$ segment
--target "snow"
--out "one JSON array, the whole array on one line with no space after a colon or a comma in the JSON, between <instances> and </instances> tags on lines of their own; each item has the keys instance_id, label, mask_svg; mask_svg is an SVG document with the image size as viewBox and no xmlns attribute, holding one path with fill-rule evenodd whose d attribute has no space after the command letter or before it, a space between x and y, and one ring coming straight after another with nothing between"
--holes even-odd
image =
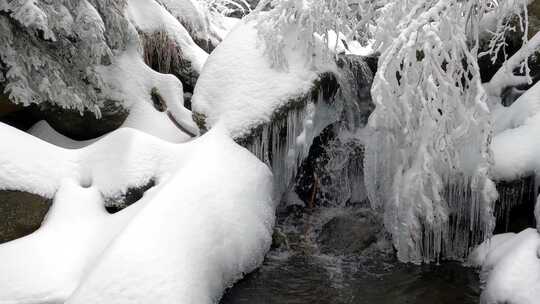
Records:
<instances>
[{"instance_id":1,"label":"snow","mask_svg":"<svg viewBox=\"0 0 540 304\"><path fill-rule=\"evenodd\" d=\"M124 100L124 106L131 112L122 126L138 129L147 133L172 142L183 142L191 137L181 130L167 117L169 112L184 129L192 134L198 134L198 128L192 119L192 113L184 107L182 83L175 77L169 74L162 74L154 71L145 64L135 48L130 48L116 58L111 66L100 66L98 70L104 81L108 84L111 96L117 100ZM166 103L167 112L159 112L153 107L151 92L155 87Z\"/></svg>"},{"instance_id":2,"label":"snow","mask_svg":"<svg viewBox=\"0 0 540 304\"><path fill-rule=\"evenodd\" d=\"M197 1L193 0L157 0L157 2L167 9L176 19L182 23L185 28L189 31L192 36L195 35L200 36L196 38L208 39L208 23L207 16Z\"/></svg>"},{"instance_id":3,"label":"snow","mask_svg":"<svg viewBox=\"0 0 540 304\"><path fill-rule=\"evenodd\" d=\"M93 143L99 139L95 139L83 141L77 141L63 135L59 133L50 126L46 121L43 120L38 122L26 132L44 141L63 148L70 149L76 149L81 148Z\"/></svg>"},{"instance_id":4,"label":"snow","mask_svg":"<svg viewBox=\"0 0 540 304\"><path fill-rule=\"evenodd\" d=\"M194 112L206 115L207 128L211 128L219 122L223 122L233 138L240 138L247 135L257 126L270 122L272 116L279 108L284 106L294 98L306 93L312 86L318 75L314 69L310 69L305 57L301 51L292 49L291 43L284 51L289 63L287 70L276 69L272 67L270 59L266 56L264 41L259 39L255 20L243 20L214 51L209 58L202 72L195 88L192 103Z\"/></svg>"},{"instance_id":5,"label":"snow","mask_svg":"<svg viewBox=\"0 0 540 304\"><path fill-rule=\"evenodd\" d=\"M0 265L0 299L0 303L63 303L75 289L87 270L119 231L125 223L139 208L135 205L115 215L108 215L103 206L103 200L97 188L84 189L72 180L64 180L61 184L55 198L53 205L41 227L37 232L25 237L0 246L0 257L3 261Z\"/></svg>"},{"instance_id":6,"label":"snow","mask_svg":"<svg viewBox=\"0 0 540 304\"><path fill-rule=\"evenodd\" d=\"M335 31L330 30L328 33L328 49L333 50L338 54L342 53L355 55L362 56L370 56L374 54L375 50L373 49L375 42L373 39L369 40L364 46L359 41L347 39L347 38L343 33L339 33L337 36Z\"/></svg>"},{"instance_id":7,"label":"snow","mask_svg":"<svg viewBox=\"0 0 540 304\"><path fill-rule=\"evenodd\" d=\"M183 166L181 173L171 178L147 205L140 215L134 218L112 245L68 303L130 303L133 298L142 303L215 303L221 296L223 290L246 273L255 269L262 261L270 245L274 210L271 195L271 176L265 167L247 152L225 137L209 136L196 144L204 149L197 149L197 155Z\"/></svg>"},{"instance_id":8,"label":"snow","mask_svg":"<svg viewBox=\"0 0 540 304\"><path fill-rule=\"evenodd\" d=\"M488 304L504 303L521 304L536 304L540 298L540 259L538 259L540 246L540 235L536 229L527 229L518 234L505 234L500 236L496 236L482 244L473 254L473 264L482 267L482 278L485 285L481 297L481 304Z\"/></svg>"},{"instance_id":9,"label":"snow","mask_svg":"<svg viewBox=\"0 0 540 304\"><path fill-rule=\"evenodd\" d=\"M133 129L122 128L81 149L68 150L54 146L4 124L0 124L1 137L20 149L0 145L0 188L26 191L54 198L54 204L41 228L29 236L0 245L0 303L37 303L50 302L83 303L132 303L132 298L142 303L214 303L226 288L259 265L270 245L276 205L272 196L272 175L264 164L229 138L223 127L217 127L200 138L184 144L172 144ZM103 200L130 187L143 185L153 177L158 185L148 191L139 202L113 215L105 213Z\"/></svg>"},{"instance_id":10,"label":"snow","mask_svg":"<svg viewBox=\"0 0 540 304\"><path fill-rule=\"evenodd\" d=\"M98 69L102 77L107 83L110 96L118 100L123 100L123 106L129 110L129 114L120 127L136 129L164 140L175 143L185 142L193 138L187 133L198 134L198 128L192 119L192 113L184 107L182 83L172 75L157 73L144 64L138 53L133 49L129 49L116 58L111 66L100 66ZM46 122L42 121L33 126L28 132L46 141L68 149L84 147L91 143L97 139L82 142L73 140L60 134L50 127ZM151 93L155 87L166 103L167 111L159 112L153 105ZM174 123L170 117L180 124L180 128Z\"/></svg>"},{"instance_id":11,"label":"snow","mask_svg":"<svg viewBox=\"0 0 540 304\"><path fill-rule=\"evenodd\" d=\"M540 139L537 135L540 131L540 85L538 83L528 90L509 107L505 107L499 106L493 111L495 135L491 146L494 158L494 162L493 174L495 179L512 181L540 171Z\"/></svg>"}]
</instances>

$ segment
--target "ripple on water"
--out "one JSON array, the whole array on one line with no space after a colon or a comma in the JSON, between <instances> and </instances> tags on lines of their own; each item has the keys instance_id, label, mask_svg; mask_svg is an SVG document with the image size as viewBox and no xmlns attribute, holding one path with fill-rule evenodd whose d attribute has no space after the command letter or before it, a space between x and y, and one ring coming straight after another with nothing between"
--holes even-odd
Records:
<instances>
[{"instance_id":1,"label":"ripple on water","mask_svg":"<svg viewBox=\"0 0 540 304\"><path fill-rule=\"evenodd\" d=\"M463 267L457 263L444 263L438 266L432 265L419 266L399 263L388 257L373 257L349 258L326 256L287 255L270 253L262 267L239 282L224 295L221 304L312 304L410 304L478 304L480 291L477 273L472 269Z\"/></svg>"}]
</instances>

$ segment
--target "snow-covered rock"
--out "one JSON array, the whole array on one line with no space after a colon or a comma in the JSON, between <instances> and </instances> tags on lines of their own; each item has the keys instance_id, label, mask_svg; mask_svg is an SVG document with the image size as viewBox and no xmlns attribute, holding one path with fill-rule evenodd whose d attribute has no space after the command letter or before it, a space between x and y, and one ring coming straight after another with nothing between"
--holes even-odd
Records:
<instances>
[{"instance_id":1,"label":"snow-covered rock","mask_svg":"<svg viewBox=\"0 0 540 304\"><path fill-rule=\"evenodd\" d=\"M272 192L272 176L266 166L227 136L227 132L218 127L197 139L185 144L172 144L136 130L122 128L83 148L68 150L52 145L1 123L0 132L3 139L20 148L15 150L10 146L0 145L0 189L19 190L54 198L54 203L41 228L29 236L0 245L0 303L41 303L45 302L90 303L132 303L133 298L142 303L214 303L221 295L224 289L259 265L270 246L275 207ZM104 198L120 193L128 187L146 184L150 178L156 180L156 186L146 192L140 201L111 216L104 210Z\"/></svg>"},{"instance_id":2,"label":"snow-covered rock","mask_svg":"<svg viewBox=\"0 0 540 304\"><path fill-rule=\"evenodd\" d=\"M484 286L481 296L481 304L488 304L506 303L519 304L537 304L540 298L540 233L535 229L527 229L518 234L508 233L510 234L497 235L485 242L476 249L471 256L471 264L482 267L482 279Z\"/></svg>"},{"instance_id":3,"label":"snow-covered rock","mask_svg":"<svg viewBox=\"0 0 540 304\"><path fill-rule=\"evenodd\" d=\"M217 125L223 125L234 139L246 147L272 168L275 176L277 193L281 194L295 172L299 161L305 157L313 140L325 127L339 118L339 102L334 103L338 87L336 64L325 59L322 53L314 51L312 60L306 56L302 49L293 48L297 33L293 29L286 38L290 40L283 52L287 63L286 67L274 66L267 50L264 40L260 36L257 28L259 22L264 22L264 14L242 20L210 56L196 85L192 99L192 107L196 121L201 129L210 129Z\"/></svg>"},{"instance_id":4,"label":"snow-covered rock","mask_svg":"<svg viewBox=\"0 0 540 304\"><path fill-rule=\"evenodd\" d=\"M282 70L272 67L271 61L265 54L265 48L263 41L259 39L255 21L242 21L242 25L233 30L230 34L216 49L209 58L205 66L195 89L192 101L193 109L196 114L204 115L204 122L207 128L211 128L219 122L223 122L234 138L240 138L250 134L253 130L262 124L270 122L272 117L277 110L308 92L318 78L317 72L306 65L307 61L301 52L290 47L286 51L289 61L288 69Z\"/></svg>"}]
</instances>

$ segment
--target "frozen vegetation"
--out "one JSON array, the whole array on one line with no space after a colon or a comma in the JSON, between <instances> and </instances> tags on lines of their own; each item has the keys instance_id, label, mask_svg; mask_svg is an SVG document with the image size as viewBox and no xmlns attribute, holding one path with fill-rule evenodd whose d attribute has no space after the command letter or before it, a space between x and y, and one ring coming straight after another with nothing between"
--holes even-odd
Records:
<instances>
[{"instance_id":1,"label":"frozen vegetation","mask_svg":"<svg viewBox=\"0 0 540 304\"><path fill-rule=\"evenodd\" d=\"M37 231L0 245L0 303L217 303L226 289L261 264L272 243L276 210L282 200L296 206L314 208L319 200L334 208L370 208L370 222L381 219L378 244L388 241L400 261L418 264L452 260L465 261L481 270L483 304L532 304L540 302L540 235L537 228L492 236L497 222L496 211L519 205L518 198L502 194L500 185L537 175L540 170L540 85L536 82L540 33L531 32L527 16L531 0L420 0L404 1L382 0L264 0L254 7L252 1L230 0L14 0L0 0L0 191L30 193L52 201L52 205ZM76 113L73 124L82 124L90 116L100 123L117 114L114 128L83 140L65 135L54 127L54 119L41 113L53 109L61 119L68 113ZM111 202L129 196L133 189L142 192L139 199L121 206L116 213L107 212ZM299 197L301 185L310 189L309 198ZM535 217L540 221L540 207L537 203ZM21 119L32 124L22 128Z\"/></svg>"}]
</instances>

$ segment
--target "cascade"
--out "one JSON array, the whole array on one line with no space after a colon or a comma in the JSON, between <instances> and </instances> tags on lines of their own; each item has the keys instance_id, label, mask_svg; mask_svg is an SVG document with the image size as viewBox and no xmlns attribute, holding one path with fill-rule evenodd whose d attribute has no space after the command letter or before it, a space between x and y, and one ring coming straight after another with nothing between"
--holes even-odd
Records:
<instances>
[{"instance_id":1,"label":"cascade","mask_svg":"<svg viewBox=\"0 0 540 304\"><path fill-rule=\"evenodd\" d=\"M327 149L330 160L322 170L330 174L321 185L321 192L326 193L329 200L342 202L363 195L361 188L363 176L363 164L361 158L363 147L352 134L364 126L373 107L370 97L370 88L373 77L373 70L366 61L364 57L352 55L340 55L337 61L338 73L323 73L309 92L302 96L293 99L284 107L276 112L269 123L261 125L248 136L235 140L256 155L272 169L275 178L275 192L279 197L289 189L303 160L307 157L314 139L328 126L334 124L340 135Z\"/></svg>"},{"instance_id":2,"label":"cascade","mask_svg":"<svg viewBox=\"0 0 540 304\"><path fill-rule=\"evenodd\" d=\"M503 231L508 231L510 224L510 213L513 208L518 206L518 205L531 203L535 202L537 193L536 188L536 179L534 176L530 176L511 182L499 182L497 185L497 189L499 193L499 198L496 203L495 214L497 221L504 224Z\"/></svg>"},{"instance_id":3,"label":"cascade","mask_svg":"<svg viewBox=\"0 0 540 304\"><path fill-rule=\"evenodd\" d=\"M240 144L248 149L271 168L274 175L275 194L279 197L285 193L294 177L301 162L307 155L314 138L328 125L336 120L341 101L337 94L339 86L333 73L324 73L310 91L303 96L293 99L284 107L276 112L270 122L262 125L255 129L248 136L235 140Z\"/></svg>"}]
</instances>

